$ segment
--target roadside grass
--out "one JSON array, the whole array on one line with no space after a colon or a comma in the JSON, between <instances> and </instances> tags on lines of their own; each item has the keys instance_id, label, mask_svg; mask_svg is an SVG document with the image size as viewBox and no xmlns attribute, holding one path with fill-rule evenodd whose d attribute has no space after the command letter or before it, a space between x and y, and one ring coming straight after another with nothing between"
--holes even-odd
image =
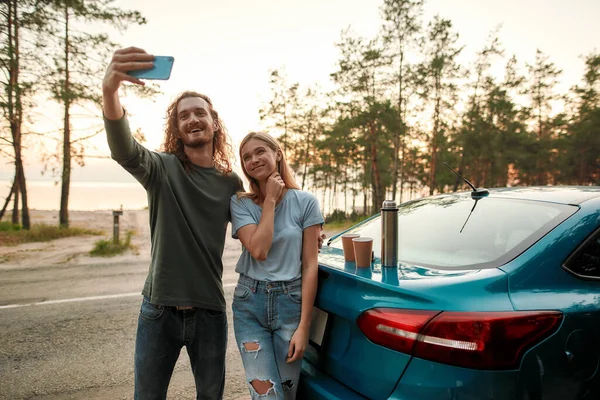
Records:
<instances>
[{"instance_id":1,"label":"roadside grass","mask_svg":"<svg viewBox=\"0 0 600 400\"><path fill-rule=\"evenodd\" d=\"M21 225L4 221L0 223L0 246L13 246L25 243L36 242L46 242L57 239L76 236L99 235L103 234L102 231L77 227L61 228L57 226L44 224L33 224L29 230L22 229Z\"/></svg>"},{"instance_id":2,"label":"roadside grass","mask_svg":"<svg viewBox=\"0 0 600 400\"><path fill-rule=\"evenodd\" d=\"M334 210L334 212L328 215L325 219L325 223L323 227L323 231L330 232L333 237L333 235L348 229L370 217L369 215L365 215L354 213L348 214L340 210Z\"/></svg>"},{"instance_id":3,"label":"roadside grass","mask_svg":"<svg viewBox=\"0 0 600 400\"><path fill-rule=\"evenodd\" d=\"M125 238L120 240L116 243L111 239L103 239L96 241L94 247L90 252L90 256L103 257L110 257L124 253L126 250L130 249L136 252L137 248L131 243L131 239L134 233L135 232L130 230L125 233Z\"/></svg>"}]
</instances>

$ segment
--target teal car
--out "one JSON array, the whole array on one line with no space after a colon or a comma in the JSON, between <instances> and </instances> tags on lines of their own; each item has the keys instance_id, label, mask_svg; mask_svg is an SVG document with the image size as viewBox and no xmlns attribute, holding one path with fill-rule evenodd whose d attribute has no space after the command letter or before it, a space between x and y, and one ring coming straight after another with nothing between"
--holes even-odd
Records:
<instances>
[{"instance_id":1,"label":"teal car","mask_svg":"<svg viewBox=\"0 0 600 400\"><path fill-rule=\"evenodd\" d=\"M532 187L491 189L485 193L465 192L440 195L402 203L397 210L397 265L381 266L382 220L377 215L345 232L373 238L373 261L371 267L362 268L344 260L340 235L331 238L319 255L319 287L313 315L310 342L303 363L298 398L307 399L488 400L497 399L533 400L600 399L600 187Z\"/></svg>"}]
</instances>

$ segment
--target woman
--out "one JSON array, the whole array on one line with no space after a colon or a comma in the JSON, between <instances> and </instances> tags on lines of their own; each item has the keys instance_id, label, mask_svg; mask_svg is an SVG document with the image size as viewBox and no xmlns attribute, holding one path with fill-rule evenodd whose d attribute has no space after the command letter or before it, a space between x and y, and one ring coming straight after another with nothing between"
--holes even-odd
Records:
<instances>
[{"instance_id":1,"label":"woman","mask_svg":"<svg viewBox=\"0 0 600 400\"><path fill-rule=\"evenodd\" d=\"M252 399L295 399L303 354L308 343L311 315L317 288L317 271L318 238L323 221L318 202L312 194L300 190L295 183L280 146L274 138L264 133L250 133L243 140L240 146L242 169L250 184L250 192L242 192L231 197L232 235L243 243L243 251L236 267L240 277L234 293L233 306L234 331L246 373Z\"/></svg>"}]
</instances>

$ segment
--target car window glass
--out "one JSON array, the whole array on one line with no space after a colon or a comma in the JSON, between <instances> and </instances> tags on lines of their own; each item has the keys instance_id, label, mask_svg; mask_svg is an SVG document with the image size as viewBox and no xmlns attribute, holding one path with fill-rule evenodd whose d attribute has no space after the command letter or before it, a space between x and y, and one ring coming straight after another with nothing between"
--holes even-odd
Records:
<instances>
[{"instance_id":1,"label":"car window glass","mask_svg":"<svg viewBox=\"0 0 600 400\"><path fill-rule=\"evenodd\" d=\"M584 246L575 253L574 257L568 260L565 266L568 270L579 276L583 277L600 278L600 233L596 233L590 240L586 242Z\"/></svg>"},{"instance_id":2,"label":"car window glass","mask_svg":"<svg viewBox=\"0 0 600 400\"><path fill-rule=\"evenodd\" d=\"M402 263L445 268L475 268L496 267L509 261L528 247L578 209L579 207L554 203L502 198L484 198L476 202L468 196L443 196L403 204L399 210L399 245L398 254ZM374 238L373 248L376 257L380 257L381 248L381 223L378 217L350 231ZM341 240L333 242L332 246L341 248Z\"/></svg>"}]
</instances>

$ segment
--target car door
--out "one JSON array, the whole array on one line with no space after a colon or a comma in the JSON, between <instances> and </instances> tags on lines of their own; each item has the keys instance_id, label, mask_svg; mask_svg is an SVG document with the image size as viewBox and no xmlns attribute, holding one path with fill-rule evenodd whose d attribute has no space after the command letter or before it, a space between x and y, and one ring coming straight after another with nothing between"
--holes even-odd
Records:
<instances>
[{"instance_id":1,"label":"car door","mask_svg":"<svg viewBox=\"0 0 600 400\"><path fill-rule=\"evenodd\" d=\"M579 204L580 209L569 218L528 249L520 258L526 260L515 268L510 263L502 267L509 275L509 292L515 310L557 310L563 312L564 318L561 327L553 336L527 352L520 367L516 399L573 400L588 400L600 398L600 293L600 201Z\"/></svg>"},{"instance_id":2,"label":"car door","mask_svg":"<svg viewBox=\"0 0 600 400\"><path fill-rule=\"evenodd\" d=\"M576 382L577 389L576 394L576 399L600 399L600 376L598 369L600 362L600 302L600 228L590 236L582 244L563 264L563 268L578 279L586 282L585 289L589 296L592 307L583 313L576 313L577 323L577 328L570 333L565 344L565 356L569 366L569 370Z\"/></svg>"}]
</instances>

